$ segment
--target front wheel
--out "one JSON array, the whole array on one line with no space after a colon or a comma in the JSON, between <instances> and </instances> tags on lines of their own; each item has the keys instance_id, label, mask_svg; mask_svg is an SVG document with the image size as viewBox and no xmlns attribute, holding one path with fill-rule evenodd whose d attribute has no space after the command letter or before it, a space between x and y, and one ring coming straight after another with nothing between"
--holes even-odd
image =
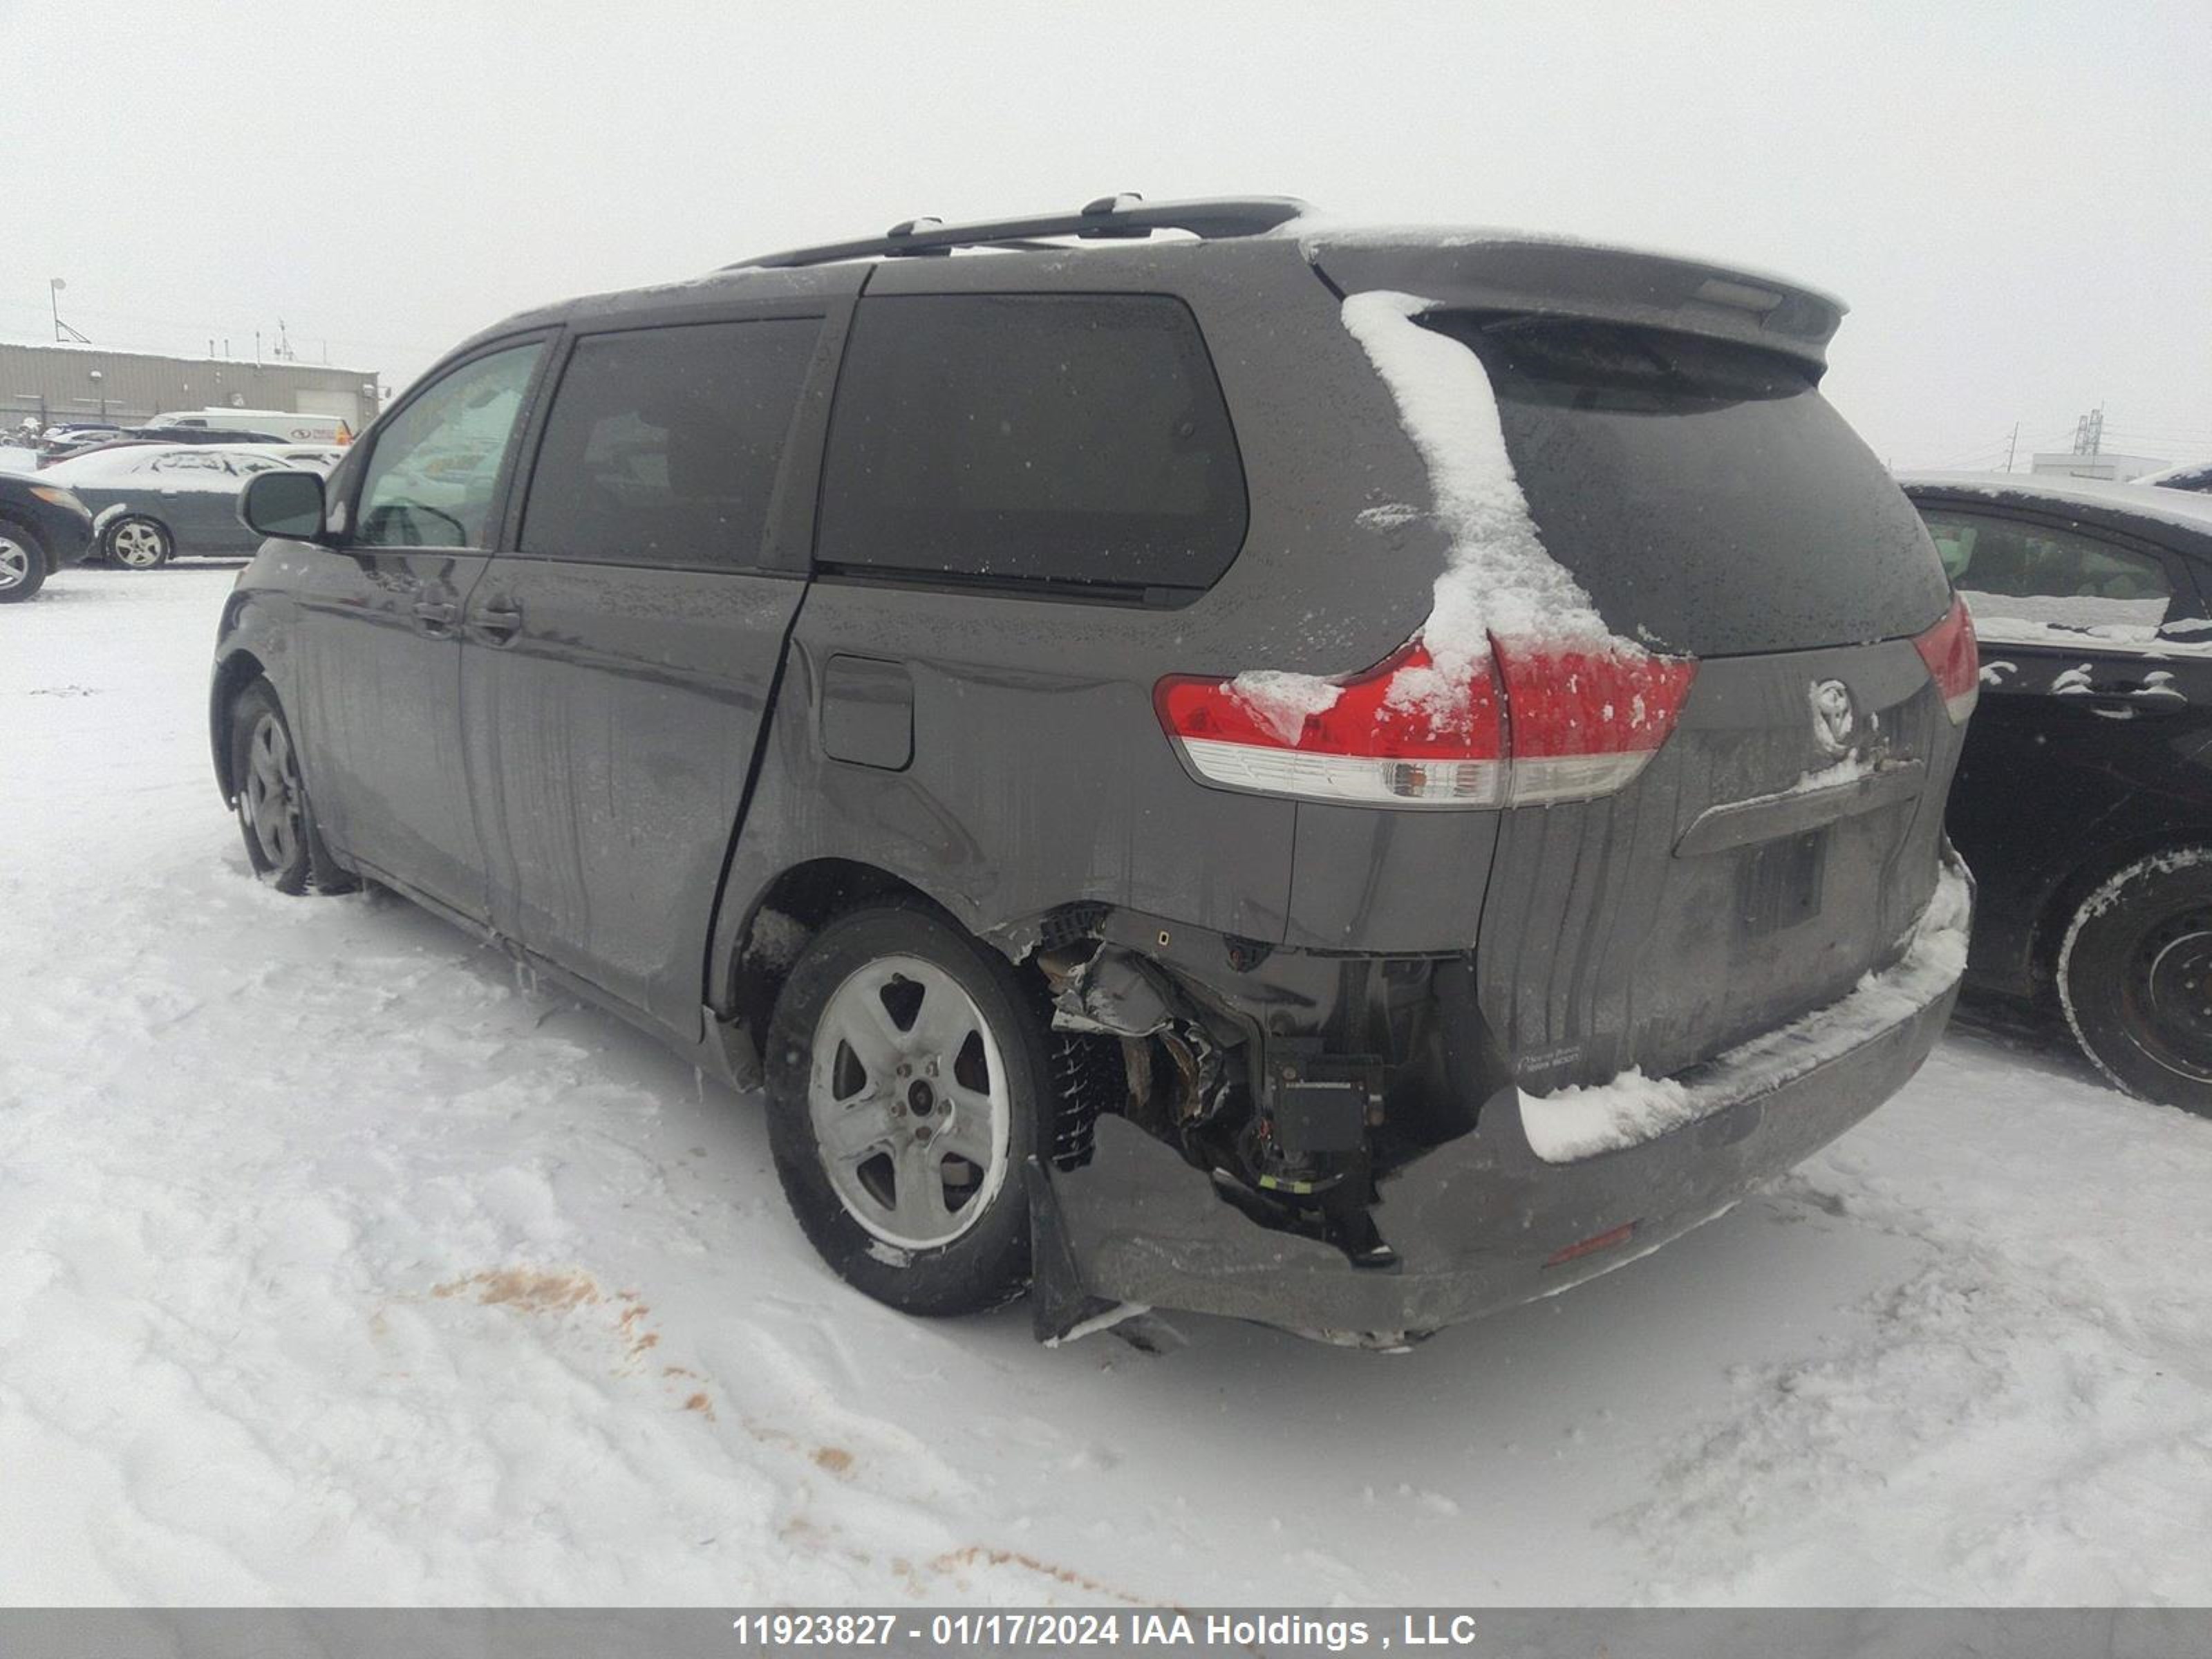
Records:
<instances>
[{"instance_id":1,"label":"front wheel","mask_svg":"<svg viewBox=\"0 0 2212 1659\"><path fill-rule=\"evenodd\" d=\"M1030 1276L1030 1230L1021 1168L1042 1147L1050 1155L1062 1109L1051 1066L1041 997L1001 956L930 910L901 906L860 911L830 922L800 956L780 995L767 1044L770 1144L785 1192L807 1237L835 1272L869 1296L908 1313L937 1316L981 1311L1018 1295Z\"/></svg>"},{"instance_id":2,"label":"front wheel","mask_svg":"<svg viewBox=\"0 0 2212 1659\"><path fill-rule=\"evenodd\" d=\"M283 893L298 895L313 885L325 892L343 890L353 884L339 870L323 843L301 777L296 749L275 692L266 679L258 678L245 687L233 705L230 726L231 778L235 792L236 810L248 859L256 873Z\"/></svg>"},{"instance_id":3,"label":"front wheel","mask_svg":"<svg viewBox=\"0 0 2212 1659\"><path fill-rule=\"evenodd\" d=\"M0 522L0 603L21 602L31 599L41 586L51 567L41 543L27 531L10 523Z\"/></svg>"},{"instance_id":4,"label":"front wheel","mask_svg":"<svg viewBox=\"0 0 2212 1659\"><path fill-rule=\"evenodd\" d=\"M2114 1084L2131 1095L2212 1116L2212 847L2159 854L2130 865L2101 884L2076 910L2060 950L2057 976L2068 1022L2084 1052Z\"/></svg>"},{"instance_id":5,"label":"front wheel","mask_svg":"<svg viewBox=\"0 0 2212 1659\"><path fill-rule=\"evenodd\" d=\"M154 569L167 562L173 555L173 541L165 526L150 518L131 514L117 520L103 534L103 550L110 561L127 569L140 570Z\"/></svg>"}]
</instances>

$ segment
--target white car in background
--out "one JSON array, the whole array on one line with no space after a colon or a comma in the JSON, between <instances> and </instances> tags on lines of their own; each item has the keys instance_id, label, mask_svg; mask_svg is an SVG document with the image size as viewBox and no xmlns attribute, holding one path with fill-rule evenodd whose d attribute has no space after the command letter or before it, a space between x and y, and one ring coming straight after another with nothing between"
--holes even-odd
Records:
<instances>
[{"instance_id":1,"label":"white car in background","mask_svg":"<svg viewBox=\"0 0 2212 1659\"><path fill-rule=\"evenodd\" d=\"M152 417L140 430L153 434L165 428L208 428L263 434L293 443L343 443L350 441L351 429L346 420L337 415L233 408L173 411Z\"/></svg>"}]
</instances>

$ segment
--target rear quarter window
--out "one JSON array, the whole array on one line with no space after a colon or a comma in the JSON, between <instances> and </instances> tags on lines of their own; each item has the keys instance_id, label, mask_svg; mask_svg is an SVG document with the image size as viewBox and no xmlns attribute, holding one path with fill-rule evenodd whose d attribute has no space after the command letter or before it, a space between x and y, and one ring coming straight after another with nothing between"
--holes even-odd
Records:
<instances>
[{"instance_id":1,"label":"rear quarter window","mask_svg":"<svg viewBox=\"0 0 2212 1659\"><path fill-rule=\"evenodd\" d=\"M1162 295L933 295L876 297L860 302L840 375L826 459L817 556L825 567L963 581L1197 590L1211 586L1233 562L1244 538L1248 500L1228 412L1194 319L1179 300Z\"/></svg>"}]
</instances>

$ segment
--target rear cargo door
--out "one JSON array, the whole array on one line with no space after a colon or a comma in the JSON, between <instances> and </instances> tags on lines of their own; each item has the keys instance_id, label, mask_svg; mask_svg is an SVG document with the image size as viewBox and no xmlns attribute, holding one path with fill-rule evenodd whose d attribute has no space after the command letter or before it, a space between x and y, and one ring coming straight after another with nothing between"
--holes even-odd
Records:
<instances>
[{"instance_id":1,"label":"rear cargo door","mask_svg":"<svg viewBox=\"0 0 2212 1659\"><path fill-rule=\"evenodd\" d=\"M490 855L492 922L497 932L680 1031L697 1029L707 931L788 635L804 593L821 429L842 307L817 299L768 301L714 318L577 329L528 443L534 458L507 541L471 597L463 618L462 696L478 820Z\"/></svg>"},{"instance_id":2,"label":"rear cargo door","mask_svg":"<svg viewBox=\"0 0 2212 1659\"><path fill-rule=\"evenodd\" d=\"M1934 888L1946 793L1960 738L1912 638L1946 617L1950 592L1924 528L1884 469L1819 394L1810 369L1793 358L1734 342L1604 323L1449 313L1428 319L1480 356L1494 386L1507 447L1545 550L1577 577L1613 633L1662 653L1696 657L1700 668L1676 732L1640 776L1613 797L1504 812L1480 931L1479 969L1484 1007L1531 1089L1599 1080L1632 1066L1667 1074L1837 999L1890 957Z\"/></svg>"}]
</instances>

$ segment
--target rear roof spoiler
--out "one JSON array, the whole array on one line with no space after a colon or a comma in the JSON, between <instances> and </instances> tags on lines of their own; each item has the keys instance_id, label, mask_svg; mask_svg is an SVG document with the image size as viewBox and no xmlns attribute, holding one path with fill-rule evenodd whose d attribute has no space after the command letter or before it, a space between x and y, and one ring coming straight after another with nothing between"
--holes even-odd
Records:
<instances>
[{"instance_id":1,"label":"rear roof spoiler","mask_svg":"<svg viewBox=\"0 0 2212 1659\"><path fill-rule=\"evenodd\" d=\"M1083 240L1142 240L1158 230L1179 230L1206 239L1243 237L1266 234L1310 211L1308 204L1292 197L1261 197L1200 198L1148 204L1133 192L1097 198L1074 213L949 224L921 217L902 222L880 236L760 255L722 268L731 270L799 267L860 258L949 255L955 248L1016 245L1042 239L1073 237Z\"/></svg>"},{"instance_id":2,"label":"rear roof spoiler","mask_svg":"<svg viewBox=\"0 0 2212 1659\"><path fill-rule=\"evenodd\" d=\"M1454 309L1572 317L1653 327L1741 342L1788 354L1821 371L1826 368L1826 349L1847 309L1841 299L1791 281L1688 258L1504 232L1316 230L1298 239L1309 260L1340 292L1397 289Z\"/></svg>"}]
</instances>

